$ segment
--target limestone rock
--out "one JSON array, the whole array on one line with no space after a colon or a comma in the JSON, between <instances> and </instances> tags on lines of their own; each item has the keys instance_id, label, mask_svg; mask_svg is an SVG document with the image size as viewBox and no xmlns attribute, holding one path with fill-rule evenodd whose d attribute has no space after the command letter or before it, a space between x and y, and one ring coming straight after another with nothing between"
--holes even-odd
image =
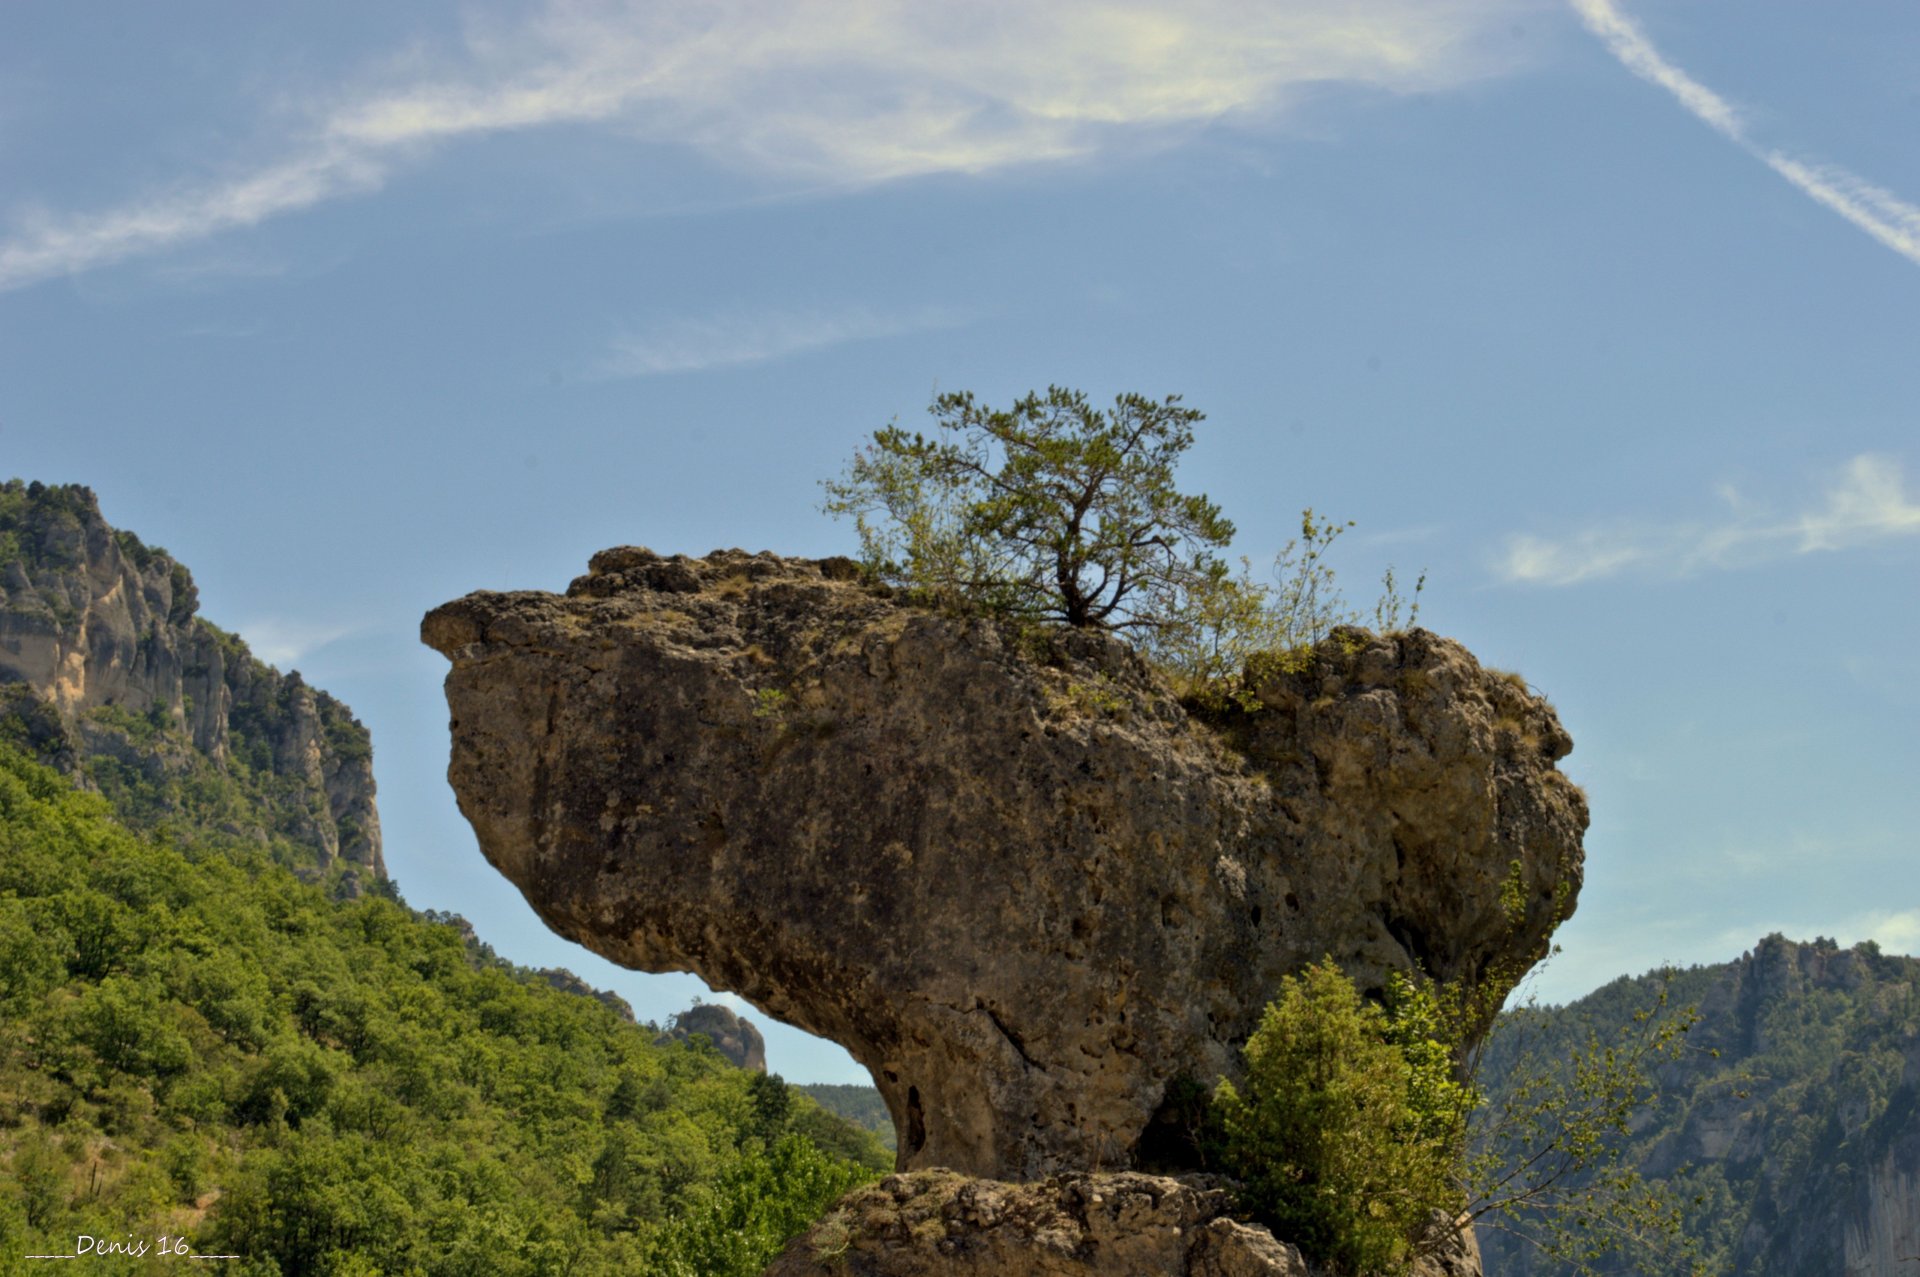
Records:
<instances>
[{"instance_id":1,"label":"limestone rock","mask_svg":"<svg viewBox=\"0 0 1920 1277\"><path fill-rule=\"evenodd\" d=\"M1265 1227L1231 1217L1228 1181L1206 1175L1157 1176L1133 1172L1063 1174L1030 1184L1005 1183L934 1170L895 1175L846 1195L806 1233L795 1239L765 1272L764 1277L1266 1277L1319 1277L1320 1269ZM1408 1277L1482 1277L1472 1231L1438 1225L1428 1251L1413 1262Z\"/></svg>"},{"instance_id":2,"label":"limestone rock","mask_svg":"<svg viewBox=\"0 0 1920 1277\"><path fill-rule=\"evenodd\" d=\"M206 766L234 775L236 756L258 783L260 826L245 833L284 835L310 852L309 870L324 870L340 862L376 880L385 879L368 735L343 704L305 684L297 672L284 675L252 657L244 643L195 616L199 597L190 572L165 551L107 525L89 488L0 482L0 686L11 689L0 709L40 757L85 781L88 759L108 759L156 784L183 780Z\"/></svg>"},{"instance_id":3,"label":"limestone rock","mask_svg":"<svg viewBox=\"0 0 1920 1277\"><path fill-rule=\"evenodd\" d=\"M1092 1168L1183 1167L1182 1098L1239 1069L1237 1053L1282 977L1330 954L1366 989L1409 967L1470 984L1530 964L1578 891L1586 804L1553 764L1572 747L1550 707L1515 678L1484 669L1461 646L1423 631L1387 637L1343 629L1260 690L1266 708L1202 720L1117 637L1081 630L1035 639L905 604L861 585L852 564L720 551L700 561L626 547L601 553L565 595L476 593L430 613L422 637L451 660L452 784L486 854L555 930L630 968L693 971L778 1018L843 1044L870 1070L896 1122L901 1169L940 1167L1012 1181Z\"/></svg>"},{"instance_id":4,"label":"limestone rock","mask_svg":"<svg viewBox=\"0 0 1920 1277\"><path fill-rule=\"evenodd\" d=\"M1312 1277L1300 1252L1264 1229L1230 1219L1226 1190L1204 1176L1173 1178L1134 1173L1070 1174L1027 1185L968 1178L940 1170L893 1176L847 1195L824 1219L786 1249L764 1277L1248 1277Z\"/></svg>"},{"instance_id":5,"label":"limestone rock","mask_svg":"<svg viewBox=\"0 0 1920 1277\"><path fill-rule=\"evenodd\" d=\"M683 1041L695 1034L705 1035L715 1048L736 1067L764 1073L767 1069L763 1034L750 1022L723 1005L701 1003L676 1015L668 1032L662 1035L660 1041Z\"/></svg>"}]
</instances>

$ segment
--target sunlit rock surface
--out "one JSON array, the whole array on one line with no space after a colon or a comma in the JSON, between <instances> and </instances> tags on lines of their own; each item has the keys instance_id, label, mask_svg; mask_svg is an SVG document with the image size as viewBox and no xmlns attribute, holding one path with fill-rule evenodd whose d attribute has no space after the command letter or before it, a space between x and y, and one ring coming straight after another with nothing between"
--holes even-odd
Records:
<instances>
[{"instance_id":1,"label":"sunlit rock surface","mask_svg":"<svg viewBox=\"0 0 1920 1277\"><path fill-rule=\"evenodd\" d=\"M1579 887L1585 799L1554 767L1571 745L1550 707L1514 677L1483 669L1462 646L1423 631L1386 638L1344 629L1261 690L1264 708L1202 721L1120 640L1089 631L1021 641L994 624L911 607L859 583L852 563L721 552L697 561L629 548L604 551L566 593L476 593L431 612L422 637L451 660L452 783L485 853L557 931L630 968L692 971L776 1017L843 1044L872 1072L898 1127L900 1165L1018 1181L1062 1171L1181 1165L1173 1102L1187 1084L1238 1073L1237 1053L1282 976L1331 954L1365 988L1407 968L1470 984L1529 964Z\"/></svg>"},{"instance_id":2,"label":"sunlit rock surface","mask_svg":"<svg viewBox=\"0 0 1920 1277\"><path fill-rule=\"evenodd\" d=\"M299 848L297 868L317 874L343 865L353 883L385 879L368 733L345 706L292 672L283 674L253 657L243 641L197 617L198 593L188 569L165 551L106 524L90 488L14 481L0 484L0 716L42 761L84 778L86 759L103 759L160 785L187 782L209 765L238 786L243 807L221 818L225 833L283 838Z\"/></svg>"}]
</instances>

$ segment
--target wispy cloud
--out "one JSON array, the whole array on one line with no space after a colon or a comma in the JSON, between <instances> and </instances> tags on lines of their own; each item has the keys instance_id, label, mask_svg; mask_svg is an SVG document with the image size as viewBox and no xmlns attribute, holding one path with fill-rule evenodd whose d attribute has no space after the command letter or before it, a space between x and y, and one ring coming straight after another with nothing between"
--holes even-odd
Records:
<instances>
[{"instance_id":1,"label":"wispy cloud","mask_svg":"<svg viewBox=\"0 0 1920 1277\"><path fill-rule=\"evenodd\" d=\"M1888 457L1863 453L1850 461L1826 490L1822 501L1797 514L1775 515L1752 508L1728 488L1720 494L1730 508L1722 520L1672 523L1622 523L1557 539L1526 535L1512 537L1495 565L1496 575L1506 583L1563 586L1633 570L1683 577L1708 569L1735 567L1782 556L1842 550L1900 536L1920 535L1920 506L1907 498L1900 463Z\"/></svg>"},{"instance_id":2,"label":"wispy cloud","mask_svg":"<svg viewBox=\"0 0 1920 1277\"><path fill-rule=\"evenodd\" d=\"M291 669L307 656L357 631L358 626L293 618L264 617L251 620L239 628L255 657L281 670Z\"/></svg>"},{"instance_id":3,"label":"wispy cloud","mask_svg":"<svg viewBox=\"0 0 1920 1277\"><path fill-rule=\"evenodd\" d=\"M747 365L834 346L959 326L967 321L962 312L934 308L890 315L861 309L839 312L809 312L743 313L696 318L680 318L621 334L590 374L597 379L619 379Z\"/></svg>"},{"instance_id":4,"label":"wispy cloud","mask_svg":"<svg viewBox=\"0 0 1920 1277\"><path fill-rule=\"evenodd\" d=\"M903 0L754 0L700 7L614 0L551 0L526 26L478 36L432 75L351 94L315 108L304 136L287 140L281 156L239 176L148 196L104 213L30 218L0 243L0 290L104 265L372 190L435 147L460 138L565 125L613 128L639 140L688 145L749 168L817 181L874 182L933 172L979 173L1012 165L1067 159L1178 136L1183 129L1226 118L1276 120L1308 91L1335 83L1401 94L1448 87L1508 69L1516 42L1494 38L1526 0L1376 0L1358 9L1342 0L1203 0L1153 7L1117 0L1059 0L1046 6L1001 0L962 6Z\"/></svg>"},{"instance_id":5,"label":"wispy cloud","mask_svg":"<svg viewBox=\"0 0 1920 1277\"><path fill-rule=\"evenodd\" d=\"M1795 187L1911 261L1920 264L1920 208L1838 166L1808 162L1753 141L1742 115L1731 103L1667 60L1650 42L1638 25L1608 0L1568 0L1584 23L1629 71L1669 92L1691 114L1769 166Z\"/></svg>"},{"instance_id":6,"label":"wispy cloud","mask_svg":"<svg viewBox=\"0 0 1920 1277\"><path fill-rule=\"evenodd\" d=\"M0 242L0 289L12 288L53 276L78 272L148 252L198 240L223 231L245 227L343 195L378 187L384 176L384 167L372 156L338 148L323 148L252 172L230 181L197 189L169 192L105 213L62 218L45 212L24 218L18 233Z\"/></svg>"},{"instance_id":7,"label":"wispy cloud","mask_svg":"<svg viewBox=\"0 0 1920 1277\"><path fill-rule=\"evenodd\" d=\"M1883 949L1895 953L1920 956L1920 908L1896 912L1884 911L1860 920L1859 936L1877 941Z\"/></svg>"}]
</instances>

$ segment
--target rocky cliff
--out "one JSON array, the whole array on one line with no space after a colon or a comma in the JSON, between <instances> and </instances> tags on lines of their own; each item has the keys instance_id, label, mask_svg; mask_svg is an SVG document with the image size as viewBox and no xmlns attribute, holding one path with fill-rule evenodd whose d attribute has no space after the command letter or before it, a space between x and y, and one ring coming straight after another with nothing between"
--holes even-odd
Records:
<instances>
[{"instance_id":1,"label":"rocky cliff","mask_svg":"<svg viewBox=\"0 0 1920 1277\"><path fill-rule=\"evenodd\" d=\"M486 854L556 931L632 968L693 971L777 1017L844 1044L872 1073L898 1128L900 1165L1018 1181L1064 1171L1181 1164L1184 1096L1238 1070L1237 1052L1282 976L1330 954L1367 988L1406 968L1469 984L1507 977L1536 958L1579 887L1585 799L1553 766L1571 747L1551 709L1515 678L1484 669L1460 646L1422 631L1387 638L1343 630L1259 689L1260 706L1203 722L1120 640L1087 630L1035 637L918 608L861 585L852 563L721 552L697 561L630 548L602 552L564 595L479 593L428 615L422 637L451 660L452 784Z\"/></svg>"},{"instance_id":2,"label":"rocky cliff","mask_svg":"<svg viewBox=\"0 0 1920 1277\"><path fill-rule=\"evenodd\" d=\"M106 524L90 489L13 481L0 486L0 724L45 759L108 795L137 824L180 819L228 836L261 843L309 873L346 869L350 882L384 879L368 734L342 703L305 684L298 673L282 674L252 657L244 642L197 617L197 592L188 569L165 552Z\"/></svg>"},{"instance_id":3,"label":"rocky cliff","mask_svg":"<svg viewBox=\"0 0 1920 1277\"><path fill-rule=\"evenodd\" d=\"M1650 1179L1666 1182L1686 1205L1686 1226L1711 1271L1808 1277L1877 1277L1911 1270L1920 1251L1920 960L1880 953L1872 944L1844 950L1826 939L1800 945L1776 934L1734 962L1615 983L1566 1007L1518 1012L1506 1019L1491 1040L1481 1076L1495 1093L1569 1055L1590 1030L1611 1041L1667 980L1669 1005L1698 1009L1684 1055L1659 1069L1657 1094L1638 1118L1628 1160ZM1573 1272L1510 1234L1482 1229L1488 1271L1520 1277L1554 1277ZM1639 1256L1628 1253L1615 1266L1624 1273Z\"/></svg>"}]
</instances>

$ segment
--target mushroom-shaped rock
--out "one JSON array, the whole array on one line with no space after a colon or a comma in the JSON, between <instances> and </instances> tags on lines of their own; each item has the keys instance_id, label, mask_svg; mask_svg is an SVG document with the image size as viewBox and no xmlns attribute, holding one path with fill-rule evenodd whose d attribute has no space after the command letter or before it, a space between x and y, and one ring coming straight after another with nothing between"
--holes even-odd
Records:
<instances>
[{"instance_id":1,"label":"mushroom-shaped rock","mask_svg":"<svg viewBox=\"0 0 1920 1277\"><path fill-rule=\"evenodd\" d=\"M692 971L775 1017L842 1044L870 1070L896 1121L900 1165L1018 1181L1062 1171L1181 1165L1172 1131L1185 1097L1238 1070L1238 1052L1283 976L1330 955L1367 990L1408 969L1471 987L1514 978L1538 955L1579 887L1585 799L1553 766L1571 745L1549 706L1515 677L1484 669L1461 646L1423 631L1380 637L1345 628L1261 681L1257 706L1191 712L1122 640L1091 630L1038 636L910 605L862 584L852 563L721 552L696 560L628 548L604 551L566 593L476 593L429 613L422 637L451 660L452 784L486 854L557 932L634 969Z\"/></svg>"}]
</instances>

